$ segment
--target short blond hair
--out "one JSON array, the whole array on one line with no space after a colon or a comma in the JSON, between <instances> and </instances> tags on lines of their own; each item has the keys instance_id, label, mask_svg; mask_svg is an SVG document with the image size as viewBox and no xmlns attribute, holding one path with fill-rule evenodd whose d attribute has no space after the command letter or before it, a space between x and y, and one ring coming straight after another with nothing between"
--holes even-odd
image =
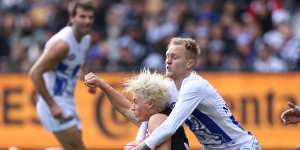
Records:
<instances>
[{"instance_id":1,"label":"short blond hair","mask_svg":"<svg viewBox=\"0 0 300 150\"><path fill-rule=\"evenodd\" d=\"M155 72L153 73L150 72L149 69L143 69L140 73L140 74L127 81L124 83L125 87L125 92L130 93L128 92L132 92L141 96L142 96L144 101L148 101L153 100L156 106L158 111L163 111L166 107L166 105L170 98L169 87L170 89L171 82L169 79L162 75Z\"/></svg>"},{"instance_id":2,"label":"short blond hair","mask_svg":"<svg viewBox=\"0 0 300 150\"><path fill-rule=\"evenodd\" d=\"M201 52L201 51L198 45L197 46L197 42L191 38L183 38L179 37L175 37L171 39L169 45L171 44L178 45L183 45L186 49L187 50L193 53L195 57L196 56L199 56Z\"/></svg>"}]
</instances>

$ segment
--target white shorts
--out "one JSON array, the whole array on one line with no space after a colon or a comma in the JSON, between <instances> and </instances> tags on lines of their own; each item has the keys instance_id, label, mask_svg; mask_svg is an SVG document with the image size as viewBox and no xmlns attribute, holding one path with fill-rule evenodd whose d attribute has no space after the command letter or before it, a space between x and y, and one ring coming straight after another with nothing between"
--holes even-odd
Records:
<instances>
[{"instance_id":1,"label":"white shorts","mask_svg":"<svg viewBox=\"0 0 300 150\"><path fill-rule=\"evenodd\" d=\"M54 97L54 98L58 105L62 108L63 112L66 117L72 116L72 119L69 120L65 122L61 122L53 117L50 111L48 106L44 100L40 97L38 98L37 107L37 113L39 118L41 122L47 129L48 130L52 132L56 132L65 130L74 126L77 126L78 129L81 129L81 125L76 109L73 98L58 97Z\"/></svg>"},{"instance_id":2,"label":"white shorts","mask_svg":"<svg viewBox=\"0 0 300 150\"><path fill-rule=\"evenodd\" d=\"M247 142L246 142L236 149L239 150L261 150L261 147L257 139L253 136L252 136L251 140Z\"/></svg>"},{"instance_id":3,"label":"white shorts","mask_svg":"<svg viewBox=\"0 0 300 150\"><path fill-rule=\"evenodd\" d=\"M219 150L223 149L230 150L261 150L261 147L257 139L252 135L247 135L238 139L233 143L227 143L221 147L221 146L217 148L215 146L214 148L207 146L203 146L203 149L206 150Z\"/></svg>"}]
</instances>

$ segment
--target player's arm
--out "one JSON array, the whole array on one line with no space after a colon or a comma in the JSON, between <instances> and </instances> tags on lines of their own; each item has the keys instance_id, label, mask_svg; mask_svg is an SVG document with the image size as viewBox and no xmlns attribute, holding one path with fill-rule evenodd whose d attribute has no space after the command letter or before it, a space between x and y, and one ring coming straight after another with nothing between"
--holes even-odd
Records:
<instances>
[{"instance_id":1,"label":"player's arm","mask_svg":"<svg viewBox=\"0 0 300 150\"><path fill-rule=\"evenodd\" d=\"M29 72L29 74L32 80L34 86L37 91L43 98L50 108L52 113L53 113L52 108L57 110L58 106L50 95L46 88L44 78L43 80L43 75L46 71L53 70L55 66L65 58L68 54L69 48L66 42L59 40L51 45L50 47L46 48L42 54L36 62L32 67ZM53 117L62 117L60 116L55 116L55 112ZM59 112L57 115L61 115Z\"/></svg>"},{"instance_id":2,"label":"player's arm","mask_svg":"<svg viewBox=\"0 0 300 150\"><path fill-rule=\"evenodd\" d=\"M150 134L151 135L153 131L157 128L167 119L167 115L161 114L156 114L152 116L151 116L148 122L148 127ZM164 142L155 148L155 150L170 150L171 148L171 138L168 139Z\"/></svg>"},{"instance_id":3,"label":"player's arm","mask_svg":"<svg viewBox=\"0 0 300 150\"><path fill-rule=\"evenodd\" d=\"M88 73L89 69L86 63L86 62L80 67L79 78L80 80L84 82L84 76ZM94 87L88 87L88 92L92 94L95 94L96 92L96 88Z\"/></svg>"},{"instance_id":4,"label":"player's arm","mask_svg":"<svg viewBox=\"0 0 300 150\"><path fill-rule=\"evenodd\" d=\"M107 96L113 106L115 106L117 110L134 123L138 125L139 125L139 123L138 121L131 110L131 104L129 100L122 94L118 91L112 87L107 83L98 77L97 76L97 75L93 73L88 73L90 74L85 75L85 84L89 87L93 88L97 87L101 89Z\"/></svg>"},{"instance_id":5,"label":"player's arm","mask_svg":"<svg viewBox=\"0 0 300 150\"><path fill-rule=\"evenodd\" d=\"M87 74L89 69L88 68L86 62L84 64L80 66L79 79L82 81L84 81L84 77L86 73Z\"/></svg>"},{"instance_id":6,"label":"player's arm","mask_svg":"<svg viewBox=\"0 0 300 150\"><path fill-rule=\"evenodd\" d=\"M176 103L174 108L166 120L156 129L154 131L145 141L144 143L140 144L138 148L135 150L144 150L155 149L155 147L163 142L172 136L176 131L184 122L190 114L194 111L197 106L201 101L200 97L196 95L199 93L199 88L192 86L190 87L186 86L183 88L182 86L182 91L179 96L179 100Z\"/></svg>"},{"instance_id":7,"label":"player's arm","mask_svg":"<svg viewBox=\"0 0 300 150\"><path fill-rule=\"evenodd\" d=\"M84 62L80 67L79 78L79 79L83 81L84 81L84 77L89 71L89 69L87 65L88 55L89 50L92 43L91 38L89 35L88 40L90 41L88 45L84 50L85 51L84 56L85 54L84 59L85 57Z\"/></svg>"},{"instance_id":8,"label":"player's arm","mask_svg":"<svg viewBox=\"0 0 300 150\"><path fill-rule=\"evenodd\" d=\"M87 64L88 57L88 53L90 48L91 42L91 40L90 41L90 42L86 49L85 48L84 59L85 57L84 62L80 67L79 74L79 79L84 82L84 77L89 71L90 70ZM94 93L96 92L96 88L93 88L89 87L88 89L89 93L95 94ZM89 39L92 39L91 38L90 36Z\"/></svg>"},{"instance_id":9,"label":"player's arm","mask_svg":"<svg viewBox=\"0 0 300 150\"><path fill-rule=\"evenodd\" d=\"M282 113L281 118L284 124L286 125L291 124L295 124L300 123L300 107L291 102L289 102L288 104L290 108L290 109L287 110Z\"/></svg>"}]
</instances>

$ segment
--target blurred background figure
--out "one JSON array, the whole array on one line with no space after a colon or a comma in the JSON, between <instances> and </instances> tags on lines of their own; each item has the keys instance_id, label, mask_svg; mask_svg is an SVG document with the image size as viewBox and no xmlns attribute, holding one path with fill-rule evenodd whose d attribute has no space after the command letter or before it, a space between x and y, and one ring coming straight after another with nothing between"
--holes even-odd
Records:
<instances>
[{"instance_id":1,"label":"blurred background figure","mask_svg":"<svg viewBox=\"0 0 300 150\"><path fill-rule=\"evenodd\" d=\"M148 67L155 70L163 71L166 44L171 37L176 36L191 37L196 39L203 52L199 60L200 64L196 69L202 71L224 71L235 72L248 71L271 72L282 72L300 70L300 46L297 26L300 22L299 2L294 0L283 1L279 0L257 0L249 1L227 0L218 1L178 0L146 0L142 1L132 0L94 0L93 4L96 8L95 21L93 27L93 37L91 49L88 55L88 63L94 71L105 71L109 72L120 71L136 71L143 67ZM42 52L42 46L54 33L67 24L67 5L70 0L59 1L17 0L0 0L0 72L26 72L37 59ZM259 46L258 41L263 41L265 46Z\"/></svg>"}]
</instances>

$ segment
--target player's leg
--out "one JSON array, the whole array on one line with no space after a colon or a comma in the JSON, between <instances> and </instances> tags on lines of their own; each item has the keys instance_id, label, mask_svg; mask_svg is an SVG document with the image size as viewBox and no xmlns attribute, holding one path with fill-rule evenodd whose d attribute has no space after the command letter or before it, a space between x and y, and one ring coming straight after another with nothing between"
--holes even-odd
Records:
<instances>
[{"instance_id":1,"label":"player's leg","mask_svg":"<svg viewBox=\"0 0 300 150\"><path fill-rule=\"evenodd\" d=\"M63 131L53 132L55 136L63 147L64 149L65 150L85 150L85 146L83 142L82 137L81 130L79 130L77 126L74 126Z\"/></svg>"}]
</instances>

